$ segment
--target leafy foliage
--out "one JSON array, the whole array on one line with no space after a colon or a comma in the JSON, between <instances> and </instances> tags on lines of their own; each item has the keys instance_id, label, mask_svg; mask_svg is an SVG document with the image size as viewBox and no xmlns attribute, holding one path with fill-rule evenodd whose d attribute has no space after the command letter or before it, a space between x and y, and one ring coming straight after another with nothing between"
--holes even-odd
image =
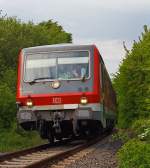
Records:
<instances>
[{"instance_id":1,"label":"leafy foliage","mask_svg":"<svg viewBox=\"0 0 150 168\"><path fill-rule=\"evenodd\" d=\"M11 127L11 126L15 119L16 115L15 100L16 80L17 64L17 60L18 54L21 48L36 46L41 45L45 45L61 43L69 43L72 41L72 37L70 33L66 33L63 29L57 22L53 22L52 20L45 21L38 24L34 24L33 22L24 23L14 17L10 17L2 16L2 12L0 10L0 127L5 127L3 128Z\"/></svg>"},{"instance_id":2,"label":"leafy foliage","mask_svg":"<svg viewBox=\"0 0 150 168\"><path fill-rule=\"evenodd\" d=\"M134 139L129 141L119 150L118 154L119 162L119 168L148 168L150 165L150 144L145 143Z\"/></svg>"},{"instance_id":3,"label":"leafy foliage","mask_svg":"<svg viewBox=\"0 0 150 168\"><path fill-rule=\"evenodd\" d=\"M137 135L139 138L139 139L143 140L147 141L146 140L150 142L150 119L139 119L141 120L136 120L132 125L132 129L136 137Z\"/></svg>"},{"instance_id":4,"label":"leafy foliage","mask_svg":"<svg viewBox=\"0 0 150 168\"><path fill-rule=\"evenodd\" d=\"M130 128L127 130L131 130L132 135L134 138L125 143L118 153L119 164L119 168L132 168L130 167L139 168L148 168L150 164L150 105L150 31L148 27L144 25L144 31L139 39L139 41L134 43L131 51L128 51L125 46L126 53L126 57L122 62L119 68L119 72L115 75L114 80L114 85L117 92L118 104L118 126L122 128Z\"/></svg>"},{"instance_id":5,"label":"leafy foliage","mask_svg":"<svg viewBox=\"0 0 150 168\"><path fill-rule=\"evenodd\" d=\"M15 96L12 92L10 88L5 84L1 85L0 86L0 96L1 94L0 101L0 127L10 128L8 127L10 127L12 122L14 121L14 117L16 109L14 105L15 100Z\"/></svg>"},{"instance_id":6,"label":"leafy foliage","mask_svg":"<svg viewBox=\"0 0 150 168\"><path fill-rule=\"evenodd\" d=\"M119 140L123 143L127 142L129 140L129 136L125 130L119 130L113 134L112 137L113 141L118 141Z\"/></svg>"},{"instance_id":7,"label":"leafy foliage","mask_svg":"<svg viewBox=\"0 0 150 168\"><path fill-rule=\"evenodd\" d=\"M130 129L131 134L132 132L132 138L134 139L126 139L128 140L118 152L117 154L119 163L119 168L128 168L132 167L137 168L146 168L150 167L150 119L140 119L135 121L134 121ZM123 131L123 135L121 137L125 137L127 133L129 133L127 129ZM124 139L121 139L123 143L124 141L125 143ZM118 140L120 137L119 138L117 136Z\"/></svg>"},{"instance_id":8,"label":"leafy foliage","mask_svg":"<svg viewBox=\"0 0 150 168\"><path fill-rule=\"evenodd\" d=\"M119 72L115 75L114 80L114 85L117 93L118 103L118 125L123 128L129 127L130 125L135 119L149 117L150 115L150 30L146 27L148 26L144 26L144 31L138 42L134 42L132 50L129 53L128 51L125 58L122 62L119 68Z\"/></svg>"}]
</instances>

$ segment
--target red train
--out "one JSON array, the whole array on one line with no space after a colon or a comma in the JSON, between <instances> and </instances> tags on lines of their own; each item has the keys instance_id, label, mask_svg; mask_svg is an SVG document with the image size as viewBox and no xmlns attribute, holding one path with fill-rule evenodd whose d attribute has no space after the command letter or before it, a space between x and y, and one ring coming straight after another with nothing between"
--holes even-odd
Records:
<instances>
[{"instance_id":1,"label":"red train","mask_svg":"<svg viewBox=\"0 0 150 168\"><path fill-rule=\"evenodd\" d=\"M56 139L61 139L65 137L70 137L76 135L92 135L103 131L103 129L112 129L116 120L116 97L108 74L102 58L98 50L95 45L77 45L68 44L64 45L52 45L33 47L22 49L19 56L17 90L17 95L16 97L18 109L17 118L20 125L26 130L37 130L42 138L48 139L51 143Z\"/></svg>"}]
</instances>

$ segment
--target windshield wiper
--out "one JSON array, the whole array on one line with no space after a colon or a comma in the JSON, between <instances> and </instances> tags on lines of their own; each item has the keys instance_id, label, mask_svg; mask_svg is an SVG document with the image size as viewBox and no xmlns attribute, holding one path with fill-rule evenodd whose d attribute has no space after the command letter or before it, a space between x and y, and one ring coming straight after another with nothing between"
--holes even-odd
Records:
<instances>
[{"instance_id":1,"label":"windshield wiper","mask_svg":"<svg viewBox=\"0 0 150 168\"><path fill-rule=\"evenodd\" d=\"M37 82L36 81L40 80L49 79L53 79L49 77L39 77L41 78L36 78L29 82L29 84L33 84Z\"/></svg>"}]
</instances>

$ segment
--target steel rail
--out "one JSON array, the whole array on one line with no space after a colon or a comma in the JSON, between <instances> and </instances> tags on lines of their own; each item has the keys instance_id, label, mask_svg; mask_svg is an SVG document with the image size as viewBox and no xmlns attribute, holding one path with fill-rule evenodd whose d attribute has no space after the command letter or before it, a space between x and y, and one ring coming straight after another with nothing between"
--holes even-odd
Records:
<instances>
[{"instance_id":1,"label":"steel rail","mask_svg":"<svg viewBox=\"0 0 150 168\"><path fill-rule=\"evenodd\" d=\"M24 167L27 168L40 168L44 166L42 165L46 165L50 163L51 162L58 161L66 159L66 158L71 156L91 146L92 145L93 145L105 138L105 137L109 135L109 134L107 131L106 133L97 138L93 140L93 139L88 142L86 142L86 143L73 148L67 151L63 152L61 152L55 155L45 159L37 161L37 162L31 164L31 165Z\"/></svg>"},{"instance_id":2,"label":"steel rail","mask_svg":"<svg viewBox=\"0 0 150 168\"><path fill-rule=\"evenodd\" d=\"M0 162L2 162L6 160L9 160L16 157L20 157L18 156L29 154L37 151L46 149L50 147L50 144L46 143L48 144L44 144L30 148L29 148L22 150L18 151L5 154L0 156Z\"/></svg>"},{"instance_id":3,"label":"steel rail","mask_svg":"<svg viewBox=\"0 0 150 168\"><path fill-rule=\"evenodd\" d=\"M58 147L59 146L51 146L48 144L41 145L36 147L20 151L12 153L7 154L2 156L0 156L0 168L40 168L49 164L53 162L56 162L62 160L62 161L68 157L69 157L95 144L103 139L111 133L109 133L107 132L102 135L101 136L94 139L88 139L88 143L87 141L82 144L78 144L74 146L67 146L66 144Z\"/></svg>"}]
</instances>

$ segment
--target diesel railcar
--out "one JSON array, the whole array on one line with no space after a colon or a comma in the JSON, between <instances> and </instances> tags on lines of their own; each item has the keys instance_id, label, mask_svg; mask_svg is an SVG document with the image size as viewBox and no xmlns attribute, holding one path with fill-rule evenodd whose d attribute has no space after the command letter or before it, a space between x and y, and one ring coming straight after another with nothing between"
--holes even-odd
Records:
<instances>
[{"instance_id":1,"label":"diesel railcar","mask_svg":"<svg viewBox=\"0 0 150 168\"><path fill-rule=\"evenodd\" d=\"M42 138L48 139L51 143L56 139L60 139L79 135L83 136L97 134L103 131L103 129L112 129L116 120L116 97L108 74L102 58L96 46L94 45L82 45L64 44L62 45L49 45L26 48L22 49L19 55L18 68L17 90L16 101L18 109L17 115L18 123L26 130L37 130Z\"/></svg>"}]
</instances>

